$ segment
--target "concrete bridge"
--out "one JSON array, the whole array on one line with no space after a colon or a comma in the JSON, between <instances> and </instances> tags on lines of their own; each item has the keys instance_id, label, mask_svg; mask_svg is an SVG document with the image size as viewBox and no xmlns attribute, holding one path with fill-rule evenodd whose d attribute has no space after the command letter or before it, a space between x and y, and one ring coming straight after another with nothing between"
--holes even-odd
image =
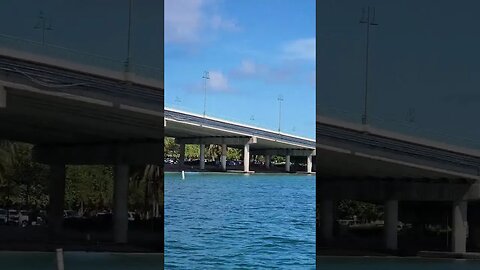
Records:
<instances>
[{"instance_id":1,"label":"concrete bridge","mask_svg":"<svg viewBox=\"0 0 480 270\"><path fill-rule=\"evenodd\" d=\"M295 156L306 157L307 173L311 173L313 169L313 158L316 154L315 144L314 140L242 124L206 116L165 108L165 136L174 137L177 143L180 144L180 167L185 159L185 144L196 144L200 145L200 169L205 169L205 144L216 144L222 146L221 165L223 170L227 169L226 157L227 153L227 147L243 148L244 158L244 166L243 171L247 173L250 172L250 155L263 155L265 158L265 166L269 169L271 157L275 155L285 156L286 160L285 167L285 172L290 172L291 168L290 157Z\"/></svg>"},{"instance_id":2,"label":"concrete bridge","mask_svg":"<svg viewBox=\"0 0 480 270\"><path fill-rule=\"evenodd\" d=\"M128 219L128 182L130 165L162 164L163 140L163 69L142 67L72 51L64 48L1 36L0 44L0 138L30 143L34 145L33 157L37 161L50 165L50 208L48 212L49 228L54 239L61 233L65 191L65 164L93 164L114 165L114 240L118 243L127 243ZM163 53L163 43L159 47L159 53ZM63 57L74 55L77 57Z\"/></svg>"},{"instance_id":3,"label":"concrete bridge","mask_svg":"<svg viewBox=\"0 0 480 270\"><path fill-rule=\"evenodd\" d=\"M350 199L384 204L384 215L385 247L391 250L397 250L398 201L425 202L450 202L452 209L452 252L465 252L467 237L467 209L468 201L480 200L480 151L454 146L377 129L373 127L339 121L317 115L316 133L317 137L317 202L320 206L320 226L319 239L327 243L333 241L334 201L344 199Z\"/></svg>"}]
</instances>

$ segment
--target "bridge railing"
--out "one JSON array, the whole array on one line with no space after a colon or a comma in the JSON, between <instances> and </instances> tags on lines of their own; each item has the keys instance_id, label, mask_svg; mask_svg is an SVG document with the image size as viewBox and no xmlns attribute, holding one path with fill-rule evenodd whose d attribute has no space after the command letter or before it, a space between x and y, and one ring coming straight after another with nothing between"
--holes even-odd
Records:
<instances>
[{"instance_id":1,"label":"bridge railing","mask_svg":"<svg viewBox=\"0 0 480 270\"><path fill-rule=\"evenodd\" d=\"M273 118L278 117L278 113L273 113L273 116L270 114L256 115L253 120L249 116L237 117L231 116L219 113L215 113L207 111L206 114L207 117L220 118L225 121L253 127L253 128L269 130L275 133L278 129L278 119ZM315 140L313 136L313 138L306 137L298 134L303 132L313 134L315 127L315 123L314 118L310 125L301 123L296 123L296 128L282 126L281 133L303 138L309 140ZM179 102L174 104L170 103L171 104L166 104L167 107L177 110L190 113L193 112L199 115L203 116L203 112L199 112L200 109L195 110L195 108L189 107L183 105ZM315 114L312 112L312 116Z\"/></svg>"},{"instance_id":2,"label":"bridge railing","mask_svg":"<svg viewBox=\"0 0 480 270\"><path fill-rule=\"evenodd\" d=\"M59 46L51 44L34 41L6 35L0 34L0 48L6 49L13 52L26 53L30 55L62 60L66 62L99 68L106 70L120 73L125 71L126 69L125 59L114 59L100 55L93 54ZM161 68L132 63L130 66L129 70L137 76L149 79L153 79L163 81L163 69ZM16 55L6 55L12 57L16 57ZM36 61L33 57L30 61ZM48 65L52 63L44 63Z\"/></svg>"},{"instance_id":3,"label":"bridge railing","mask_svg":"<svg viewBox=\"0 0 480 270\"><path fill-rule=\"evenodd\" d=\"M476 140L464 136L452 135L443 130L435 130L430 128L426 128L415 123L416 122L402 121L392 117L369 114L369 125L381 129L402 134L426 139L451 145L480 149L480 140ZM332 118L337 118L340 120L361 125L361 113L349 111L327 106L322 106L317 109L317 114Z\"/></svg>"}]
</instances>

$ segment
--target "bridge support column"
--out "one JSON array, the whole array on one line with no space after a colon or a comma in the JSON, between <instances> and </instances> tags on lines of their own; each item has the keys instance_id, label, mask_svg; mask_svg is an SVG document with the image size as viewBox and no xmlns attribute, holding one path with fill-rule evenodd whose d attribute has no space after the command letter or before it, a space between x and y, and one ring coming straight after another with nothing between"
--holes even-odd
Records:
<instances>
[{"instance_id":1,"label":"bridge support column","mask_svg":"<svg viewBox=\"0 0 480 270\"><path fill-rule=\"evenodd\" d=\"M265 167L268 169L270 169L271 157L270 155L265 155Z\"/></svg>"},{"instance_id":2,"label":"bridge support column","mask_svg":"<svg viewBox=\"0 0 480 270\"><path fill-rule=\"evenodd\" d=\"M114 241L116 243L127 243L128 229L128 189L129 173L129 169L128 165L122 164L117 164L114 168L114 207L113 211Z\"/></svg>"},{"instance_id":3,"label":"bridge support column","mask_svg":"<svg viewBox=\"0 0 480 270\"><path fill-rule=\"evenodd\" d=\"M466 252L466 243L468 227L467 218L467 201L453 201L452 216L452 252L460 252L458 253Z\"/></svg>"},{"instance_id":4,"label":"bridge support column","mask_svg":"<svg viewBox=\"0 0 480 270\"><path fill-rule=\"evenodd\" d=\"M203 170L205 169L205 144L200 144L200 169Z\"/></svg>"},{"instance_id":5,"label":"bridge support column","mask_svg":"<svg viewBox=\"0 0 480 270\"><path fill-rule=\"evenodd\" d=\"M384 205L384 223L385 245L386 249L394 251L397 250L398 236L397 234L398 232L397 228L398 224L398 200L391 199L386 201Z\"/></svg>"},{"instance_id":6,"label":"bridge support column","mask_svg":"<svg viewBox=\"0 0 480 270\"><path fill-rule=\"evenodd\" d=\"M6 102L7 94L5 88L2 86L0 86L0 108L6 108Z\"/></svg>"},{"instance_id":7,"label":"bridge support column","mask_svg":"<svg viewBox=\"0 0 480 270\"><path fill-rule=\"evenodd\" d=\"M226 171L226 167L227 153L227 146L226 144L222 144L222 148L221 161L222 170Z\"/></svg>"},{"instance_id":8,"label":"bridge support column","mask_svg":"<svg viewBox=\"0 0 480 270\"><path fill-rule=\"evenodd\" d=\"M312 156L311 154L307 156L307 173L312 173L312 160L313 154Z\"/></svg>"},{"instance_id":9,"label":"bridge support column","mask_svg":"<svg viewBox=\"0 0 480 270\"><path fill-rule=\"evenodd\" d=\"M290 159L291 156L290 155L286 155L285 162L285 170L286 172L290 172L290 168L291 164Z\"/></svg>"},{"instance_id":10,"label":"bridge support column","mask_svg":"<svg viewBox=\"0 0 480 270\"><path fill-rule=\"evenodd\" d=\"M180 145L179 154L179 158L178 165L180 168L183 167L185 159L185 148L186 148L184 143L181 143Z\"/></svg>"},{"instance_id":11,"label":"bridge support column","mask_svg":"<svg viewBox=\"0 0 480 270\"><path fill-rule=\"evenodd\" d=\"M250 144L248 143L244 145L244 172L249 172L250 158Z\"/></svg>"},{"instance_id":12,"label":"bridge support column","mask_svg":"<svg viewBox=\"0 0 480 270\"><path fill-rule=\"evenodd\" d=\"M320 220L321 234L322 240L326 242L327 243L333 240L333 236L334 214L334 201L330 199L323 199L325 200L321 200L320 205L321 206L320 211Z\"/></svg>"},{"instance_id":13,"label":"bridge support column","mask_svg":"<svg viewBox=\"0 0 480 270\"><path fill-rule=\"evenodd\" d=\"M65 197L65 177L66 173L64 164L50 164L50 174L49 197L49 206L50 208L48 214L49 224L49 228L50 236L52 240L58 239L61 235L63 228L63 217Z\"/></svg>"}]
</instances>

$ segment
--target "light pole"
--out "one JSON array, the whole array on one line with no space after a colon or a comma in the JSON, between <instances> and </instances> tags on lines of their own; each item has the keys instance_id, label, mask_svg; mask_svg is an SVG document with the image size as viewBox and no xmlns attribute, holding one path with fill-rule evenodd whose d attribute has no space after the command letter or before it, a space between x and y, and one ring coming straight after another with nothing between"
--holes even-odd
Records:
<instances>
[{"instance_id":1,"label":"light pole","mask_svg":"<svg viewBox=\"0 0 480 270\"><path fill-rule=\"evenodd\" d=\"M279 116L278 131L280 134L281 130L281 104L283 100L284 100L282 95L279 95L277 99L279 103Z\"/></svg>"},{"instance_id":2,"label":"light pole","mask_svg":"<svg viewBox=\"0 0 480 270\"><path fill-rule=\"evenodd\" d=\"M127 41L127 57L125 63L125 71L128 72L130 71L131 52L131 24L132 14L133 0L129 0L128 20L128 24Z\"/></svg>"},{"instance_id":3,"label":"light pole","mask_svg":"<svg viewBox=\"0 0 480 270\"><path fill-rule=\"evenodd\" d=\"M204 107L203 116L205 119L206 115L206 103L207 87L207 80L211 79L210 78L209 76L209 72L207 71L205 71L203 76L202 77L204 80Z\"/></svg>"},{"instance_id":4,"label":"light pole","mask_svg":"<svg viewBox=\"0 0 480 270\"><path fill-rule=\"evenodd\" d=\"M42 31L42 45L44 45L45 41L45 31L49 31L54 29L51 26L51 20L48 21L48 26L47 23L47 19L44 15L42 11L40 11L36 25L35 24L34 29L41 29Z\"/></svg>"},{"instance_id":5,"label":"light pole","mask_svg":"<svg viewBox=\"0 0 480 270\"><path fill-rule=\"evenodd\" d=\"M362 124L365 125L367 124L367 117L368 95L368 82L369 60L369 38L370 26L375 26L379 25L375 22L375 7L372 7L368 6L367 9L367 13L365 17L365 8L362 9L362 17L359 23L362 24L366 24L366 44L365 77L365 82L364 105L364 111L362 117ZM371 14L371 10L372 12L372 17Z\"/></svg>"}]
</instances>

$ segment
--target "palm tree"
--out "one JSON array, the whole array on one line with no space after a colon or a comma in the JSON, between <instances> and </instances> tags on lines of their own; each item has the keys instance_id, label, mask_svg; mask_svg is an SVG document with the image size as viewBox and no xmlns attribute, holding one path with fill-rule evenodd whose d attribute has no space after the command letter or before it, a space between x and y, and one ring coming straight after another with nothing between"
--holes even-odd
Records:
<instances>
[{"instance_id":1,"label":"palm tree","mask_svg":"<svg viewBox=\"0 0 480 270\"><path fill-rule=\"evenodd\" d=\"M142 182L145 186L145 191L144 212L147 217L151 205L151 212L153 217L159 217L161 209L163 209L164 196L163 191L164 187L163 174L163 170L162 166L158 165L146 165L132 169L131 181L138 187Z\"/></svg>"},{"instance_id":2,"label":"palm tree","mask_svg":"<svg viewBox=\"0 0 480 270\"><path fill-rule=\"evenodd\" d=\"M5 140L0 140L0 189L6 190L6 200L9 201L10 190L10 186L9 179L7 176L8 172L13 168L15 164L15 160L16 146L13 142Z\"/></svg>"}]
</instances>

